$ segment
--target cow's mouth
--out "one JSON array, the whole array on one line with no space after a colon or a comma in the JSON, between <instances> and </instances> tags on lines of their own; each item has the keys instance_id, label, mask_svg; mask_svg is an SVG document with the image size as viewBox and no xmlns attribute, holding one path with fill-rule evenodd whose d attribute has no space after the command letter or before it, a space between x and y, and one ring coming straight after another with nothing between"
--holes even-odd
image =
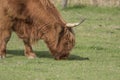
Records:
<instances>
[{"instance_id":1,"label":"cow's mouth","mask_svg":"<svg viewBox=\"0 0 120 80\"><path fill-rule=\"evenodd\" d=\"M66 53L62 54L64 53L60 54L56 53L57 54L53 55L56 61L57 60L64 60L68 58L69 54L70 53Z\"/></svg>"}]
</instances>

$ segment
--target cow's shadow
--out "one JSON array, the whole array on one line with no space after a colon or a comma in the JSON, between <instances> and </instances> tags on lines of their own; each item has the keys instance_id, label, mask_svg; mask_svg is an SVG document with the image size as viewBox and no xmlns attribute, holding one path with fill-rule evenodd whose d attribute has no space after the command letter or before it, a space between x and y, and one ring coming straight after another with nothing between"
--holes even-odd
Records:
<instances>
[{"instance_id":1,"label":"cow's shadow","mask_svg":"<svg viewBox=\"0 0 120 80\"><path fill-rule=\"evenodd\" d=\"M11 54L8 56L7 55L8 58L16 56L24 56L24 51L22 50L7 50L7 54ZM36 54L38 58L53 58L49 51L34 51ZM87 57L81 57L77 55L70 54L69 58L66 60L78 60L82 61L85 60L89 60L89 58Z\"/></svg>"}]
</instances>

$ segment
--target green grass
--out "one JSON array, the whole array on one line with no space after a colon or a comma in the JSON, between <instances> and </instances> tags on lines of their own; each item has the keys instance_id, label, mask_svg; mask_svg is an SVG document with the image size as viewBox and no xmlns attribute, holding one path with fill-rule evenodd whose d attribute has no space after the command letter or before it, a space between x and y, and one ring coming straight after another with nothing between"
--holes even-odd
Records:
<instances>
[{"instance_id":1,"label":"green grass","mask_svg":"<svg viewBox=\"0 0 120 80\"><path fill-rule=\"evenodd\" d=\"M0 80L120 80L120 8L112 8L85 6L75 6L62 10L58 8L60 11L65 20L69 22L78 22L80 17L84 17L87 19L86 20L82 25L75 28L74 29L74 30L76 34L76 45L74 49L72 51L70 57L66 60L57 61L53 59L53 58L48 51L48 49L44 43L43 41L40 41L34 46L33 47L38 56L38 58L31 60L26 58L23 53L24 46L21 40L13 33L12 37L7 47L7 58L0 60Z\"/></svg>"}]
</instances>

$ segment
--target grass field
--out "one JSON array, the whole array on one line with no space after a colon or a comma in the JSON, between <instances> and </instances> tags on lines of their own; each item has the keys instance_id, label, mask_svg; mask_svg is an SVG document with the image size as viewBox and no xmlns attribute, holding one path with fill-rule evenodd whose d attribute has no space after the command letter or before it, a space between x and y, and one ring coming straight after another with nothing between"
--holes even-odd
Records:
<instances>
[{"instance_id":1,"label":"grass field","mask_svg":"<svg viewBox=\"0 0 120 80\"><path fill-rule=\"evenodd\" d=\"M98 7L86 6L74 6L63 10L59 9L62 15L66 21L71 22L78 22L80 17L84 17L87 19L86 20L82 25L75 28L74 29L74 30L76 34L76 45L74 49L72 50L71 54L68 59L69 60L64 60L58 61L54 60L52 56L50 54L47 47L46 46L43 41L39 41L38 44L37 44L33 46L34 50L37 54L38 58L34 59L28 59L24 56L23 52L24 46L21 40L13 33L12 37L7 47L7 58L0 60L0 80L120 80L120 8L109 8L101 7L103 8Z\"/></svg>"}]
</instances>

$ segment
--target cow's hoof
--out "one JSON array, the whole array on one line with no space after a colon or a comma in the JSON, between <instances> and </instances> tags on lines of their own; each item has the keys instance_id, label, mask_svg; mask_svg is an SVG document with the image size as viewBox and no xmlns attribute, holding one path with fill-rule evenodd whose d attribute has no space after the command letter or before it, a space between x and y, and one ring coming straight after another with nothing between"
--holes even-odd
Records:
<instances>
[{"instance_id":1,"label":"cow's hoof","mask_svg":"<svg viewBox=\"0 0 120 80\"><path fill-rule=\"evenodd\" d=\"M0 55L0 59L3 59L7 56L4 55Z\"/></svg>"},{"instance_id":2,"label":"cow's hoof","mask_svg":"<svg viewBox=\"0 0 120 80\"><path fill-rule=\"evenodd\" d=\"M30 55L26 55L28 59L32 59L36 58L36 55L33 53L28 54Z\"/></svg>"},{"instance_id":3,"label":"cow's hoof","mask_svg":"<svg viewBox=\"0 0 120 80\"><path fill-rule=\"evenodd\" d=\"M29 59L35 59L37 57L35 56L31 55L26 57Z\"/></svg>"}]
</instances>

